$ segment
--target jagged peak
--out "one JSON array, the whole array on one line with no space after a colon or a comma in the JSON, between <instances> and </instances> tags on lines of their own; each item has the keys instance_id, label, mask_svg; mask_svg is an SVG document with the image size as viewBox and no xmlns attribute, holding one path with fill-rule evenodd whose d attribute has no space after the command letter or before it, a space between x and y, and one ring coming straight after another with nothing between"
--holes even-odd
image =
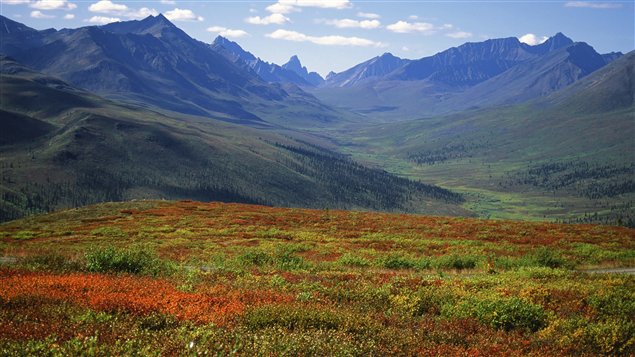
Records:
<instances>
[{"instance_id":1,"label":"jagged peak","mask_svg":"<svg viewBox=\"0 0 635 357\"><path fill-rule=\"evenodd\" d=\"M558 32L553 36L548 39L544 42L550 44L553 48L553 46L560 47L566 46L574 43L574 41L570 38L565 35L561 32Z\"/></svg>"},{"instance_id":2,"label":"jagged peak","mask_svg":"<svg viewBox=\"0 0 635 357\"><path fill-rule=\"evenodd\" d=\"M297 65L301 67L301 62L297 55L292 55L288 61L287 61L286 65Z\"/></svg>"},{"instance_id":3,"label":"jagged peak","mask_svg":"<svg viewBox=\"0 0 635 357\"><path fill-rule=\"evenodd\" d=\"M235 43L234 42L225 37L221 36L222 35L217 35L217 36L212 43L214 45L219 45L231 43Z\"/></svg>"},{"instance_id":4,"label":"jagged peak","mask_svg":"<svg viewBox=\"0 0 635 357\"><path fill-rule=\"evenodd\" d=\"M174 26L174 24L166 17L162 15L164 14L158 14L157 16L153 16L151 15L140 21L143 21L152 22L165 25Z\"/></svg>"}]
</instances>

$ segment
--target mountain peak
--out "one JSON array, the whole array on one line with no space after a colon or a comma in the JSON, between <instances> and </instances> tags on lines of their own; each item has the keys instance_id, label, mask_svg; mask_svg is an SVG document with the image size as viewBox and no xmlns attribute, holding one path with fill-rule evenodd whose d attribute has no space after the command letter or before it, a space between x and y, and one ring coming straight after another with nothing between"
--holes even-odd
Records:
<instances>
[{"instance_id":1,"label":"mountain peak","mask_svg":"<svg viewBox=\"0 0 635 357\"><path fill-rule=\"evenodd\" d=\"M173 23L168 20L162 13L159 14L155 16L151 15L142 20L141 19L141 23L145 23L146 24L155 26L158 25L165 27L176 27Z\"/></svg>"},{"instance_id":2,"label":"mountain peak","mask_svg":"<svg viewBox=\"0 0 635 357\"><path fill-rule=\"evenodd\" d=\"M309 72L306 67L302 66L302 65L297 55L293 55L289 60L289 61L281 66L284 69L294 72L309 83L310 83L316 86L320 84L324 81L322 77L318 74L314 72Z\"/></svg>"},{"instance_id":3,"label":"mountain peak","mask_svg":"<svg viewBox=\"0 0 635 357\"><path fill-rule=\"evenodd\" d=\"M217 35L217 36L212 43L212 45L221 45L230 43L234 42L220 35Z\"/></svg>"},{"instance_id":4,"label":"mountain peak","mask_svg":"<svg viewBox=\"0 0 635 357\"><path fill-rule=\"evenodd\" d=\"M160 37L165 30L173 32L182 32L182 31L161 14L154 16L151 15L141 20L133 20L129 21L115 22L100 26L100 28L109 32L122 34L126 33L143 34L150 34L156 37Z\"/></svg>"},{"instance_id":5,"label":"mountain peak","mask_svg":"<svg viewBox=\"0 0 635 357\"><path fill-rule=\"evenodd\" d=\"M300 61L297 55L292 55L289 60L286 64L288 65L295 66L293 67L297 66L301 68L302 66Z\"/></svg>"},{"instance_id":6,"label":"mountain peak","mask_svg":"<svg viewBox=\"0 0 635 357\"><path fill-rule=\"evenodd\" d=\"M291 70L301 75L306 75L309 73L308 72L305 67L304 69L297 55L293 55L289 60L288 62L281 66L283 67L283 68Z\"/></svg>"},{"instance_id":7,"label":"mountain peak","mask_svg":"<svg viewBox=\"0 0 635 357\"><path fill-rule=\"evenodd\" d=\"M249 52L244 50L239 44L226 38L222 36L218 35L212 43L211 46L212 48L230 58L231 61L234 62L239 58L244 61L247 62L257 61L257 59L254 55Z\"/></svg>"},{"instance_id":8,"label":"mountain peak","mask_svg":"<svg viewBox=\"0 0 635 357\"><path fill-rule=\"evenodd\" d=\"M550 42L559 44L561 48L562 46L563 45L568 45L573 43L574 41L565 35L561 32L558 32L553 36L549 38L546 42Z\"/></svg>"},{"instance_id":9,"label":"mountain peak","mask_svg":"<svg viewBox=\"0 0 635 357\"><path fill-rule=\"evenodd\" d=\"M549 52L568 46L574 43L574 41L563 34L564 33L559 32L553 36L548 39L543 43L532 47L539 51L538 52L543 54Z\"/></svg>"}]
</instances>

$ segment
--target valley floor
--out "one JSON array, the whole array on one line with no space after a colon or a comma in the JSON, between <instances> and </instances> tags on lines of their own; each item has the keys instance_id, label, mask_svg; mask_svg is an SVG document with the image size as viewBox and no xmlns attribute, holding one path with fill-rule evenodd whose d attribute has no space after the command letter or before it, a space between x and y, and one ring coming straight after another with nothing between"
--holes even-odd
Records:
<instances>
[{"instance_id":1,"label":"valley floor","mask_svg":"<svg viewBox=\"0 0 635 357\"><path fill-rule=\"evenodd\" d=\"M284 209L252 205L195 202L139 201L102 204L21 219L0 225L0 341L1 355L114 355L196 355L205 353L248 355L627 355L635 353L635 276L601 270L635 266L635 230L622 227L559 224L327 210ZM593 275L580 269L595 269Z\"/></svg>"}]
</instances>

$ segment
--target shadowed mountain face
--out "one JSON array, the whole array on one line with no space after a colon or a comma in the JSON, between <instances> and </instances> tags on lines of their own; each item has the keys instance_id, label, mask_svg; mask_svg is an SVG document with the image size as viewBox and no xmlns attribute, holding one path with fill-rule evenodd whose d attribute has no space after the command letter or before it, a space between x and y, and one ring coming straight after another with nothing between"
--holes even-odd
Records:
<instances>
[{"instance_id":1,"label":"shadowed mountain face","mask_svg":"<svg viewBox=\"0 0 635 357\"><path fill-rule=\"evenodd\" d=\"M221 36L217 36L211 46L215 51L222 54L231 61L239 65L253 70L259 77L268 82L291 84L302 86L316 86L321 85L324 81L320 75L314 72L309 72L300 62L297 56L292 56L288 63L281 65L266 62L255 56L251 53L243 49L240 45Z\"/></svg>"},{"instance_id":2,"label":"shadowed mountain face","mask_svg":"<svg viewBox=\"0 0 635 357\"><path fill-rule=\"evenodd\" d=\"M290 58L288 62L282 65L282 68L294 72L302 78L307 82L314 86L318 86L322 84L324 80L318 73L314 72L309 72L306 67L302 66L302 65L298 57L295 55Z\"/></svg>"},{"instance_id":3,"label":"shadowed mountain face","mask_svg":"<svg viewBox=\"0 0 635 357\"><path fill-rule=\"evenodd\" d=\"M253 72L263 80L272 83L281 83L292 84L300 86L307 86L311 85L305 78L293 71L272 63L263 61L241 47L235 42L229 40L219 35L210 46L213 50L221 54L234 63Z\"/></svg>"},{"instance_id":4,"label":"shadowed mountain face","mask_svg":"<svg viewBox=\"0 0 635 357\"><path fill-rule=\"evenodd\" d=\"M384 53L384 54L362 63L355 66L350 69L340 73L333 73L327 77L325 85L328 87L352 87L371 79L378 78L385 76L397 69L402 67L411 61L405 60L392 55L391 53Z\"/></svg>"},{"instance_id":5,"label":"shadowed mountain face","mask_svg":"<svg viewBox=\"0 0 635 357\"><path fill-rule=\"evenodd\" d=\"M305 133L297 140L268 128L262 129L230 124L207 118L162 113L106 100L70 85L56 78L36 72L3 55L0 59L0 165L3 169L0 185L0 221L30 213L97 202L141 198L182 198L244 202L290 206L426 211L430 213L469 214L458 206L462 199L459 195L441 188L403 179L384 171L365 167L339 154L307 142L319 140Z\"/></svg>"},{"instance_id":6,"label":"shadowed mountain face","mask_svg":"<svg viewBox=\"0 0 635 357\"><path fill-rule=\"evenodd\" d=\"M333 113L323 110L323 106L314 99L307 101L304 96L291 95L279 86L267 84L253 71L247 71L201 42L194 40L160 14L143 20L114 23L99 27L87 27L76 29L37 31L2 17L0 27L4 28L2 52L42 72L60 77L79 87L95 92L110 98L147 103L158 107L188 114L210 115L236 122L257 124L280 108L293 108L303 106L304 119L317 121L334 120Z\"/></svg>"}]
</instances>

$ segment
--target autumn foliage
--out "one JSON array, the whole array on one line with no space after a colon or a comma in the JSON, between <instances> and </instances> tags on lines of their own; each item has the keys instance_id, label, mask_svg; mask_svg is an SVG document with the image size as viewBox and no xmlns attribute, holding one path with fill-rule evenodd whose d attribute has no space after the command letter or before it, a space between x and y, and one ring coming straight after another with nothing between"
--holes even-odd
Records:
<instances>
[{"instance_id":1,"label":"autumn foliage","mask_svg":"<svg viewBox=\"0 0 635 357\"><path fill-rule=\"evenodd\" d=\"M618 227L490 220L347 211L293 209L218 203L149 201L103 204L6 223L0 226L0 355L339 355L502 356L635 355L635 276L603 273L594 269L635 267L635 229Z\"/></svg>"},{"instance_id":2,"label":"autumn foliage","mask_svg":"<svg viewBox=\"0 0 635 357\"><path fill-rule=\"evenodd\" d=\"M25 298L55 301L64 301L100 311L116 312L121 311L141 315L155 312L172 315L180 319L203 323L227 324L232 318L244 312L245 305L255 305L271 303L286 302L293 300L290 296L269 291L239 291L220 286L213 286L204 293L191 293L179 291L169 282L164 280L130 276L114 276L94 274L76 274L58 275L36 272L29 272L9 270L0 270L0 298L7 303L17 299Z\"/></svg>"}]
</instances>

